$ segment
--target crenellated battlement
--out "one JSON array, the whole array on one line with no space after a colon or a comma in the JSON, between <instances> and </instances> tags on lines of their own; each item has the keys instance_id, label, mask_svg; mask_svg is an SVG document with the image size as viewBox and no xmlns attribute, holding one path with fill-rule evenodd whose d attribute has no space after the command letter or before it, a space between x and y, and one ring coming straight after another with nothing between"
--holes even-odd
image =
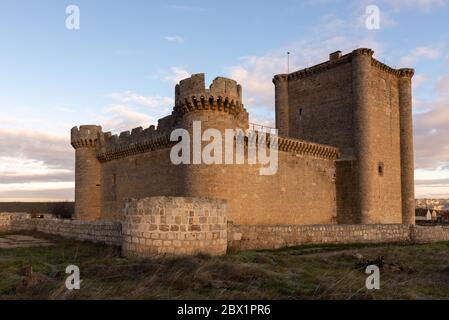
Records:
<instances>
[{"instance_id":1,"label":"crenellated battlement","mask_svg":"<svg viewBox=\"0 0 449 320\"><path fill-rule=\"evenodd\" d=\"M205 84L205 78L204 74L193 74L190 78L182 80L176 87L175 92L175 105L174 112L177 113L184 114L196 110L208 110L228 112L235 115L245 110L242 103L242 87L234 80L222 77L216 77L208 89L206 89Z\"/></svg>"},{"instance_id":2,"label":"crenellated battlement","mask_svg":"<svg viewBox=\"0 0 449 320\"><path fill-rule=\"evenodd\" d=\"M112 136L108 133L104 134L105 139L98 151L97 156L99 160L103 162L118 159L125 157L166 148L171 147L177 143L170 140L170 133L156 131L151 126L149 129L143 130L140 128L133 129L132 133L124 132L119 136L116 135ZM292 153L300 155L309 156L317 158L335 160L339 158L340 154L339 149L331 146L315 143L293 138L277 137L266 132L265 136L266 142L265 146L270 147L273 143L277 142L279 151ZM256 135L257 131L251 131L252 133L244 137L245 144L247 147L250 141L254 142L254 145L259 146L258 139L262 136Z\"/></svg>"},{"instance_id":3,"label":"crenellated battlement","mask_svg":"<svg viewBox=\"0 0 449 320\"><path fill-rule=\"evenodd\" d=\"M87 147L96 147L97 143L102 135L102 127L94 125L84 125L79 127L75 127L71 129L71 144L75 149Z\"/></svg>"},{"instance_id":4,"label":"crenellated battlement","mask_svg":"<svg viewBox=\"0 0 449 320\"><path fill-rule=\"evenodd\" d=\"M153 125L145 129L141 127L115 134L108 132L102 132L102 126L86 125L73 128L71 132L71 140L73 148L91 147L96 149L97 159L103 162L164 148L171 147L175 143L170 140L170 131L179 125L178 121L184 114L198 110L208 110L228 113L236 116L245 111L242 102L242 87L233 80L221 77L217 77L207 90L205 86L205 74L194 74L189 78L181 81L176 87L176 94L175 105L172 115L159 120L158 127ZM337 148L296 139L282 137L277 140L279 151L287 152L330 159L338 159L339 153ZM280 75L275 77L276 80L287 79L287 75ZM267 134L267 145L271 145L271 136Z\"/></svg>"},{"instance_id":5,"label":"crenellated battlement","mask_svg":"<svg viewBox=\"0 0 449 320\"><path fill-rule=\"evenodd\" d=\"M329 60L325 62L321 63L309 68L305 68L294 72L289 74L283 74L275 75L273 79L273 83L276 84L280 83L281 81L292 80L296 80L307 77L335 68L335 67L346 63L350 63L354 57L358 56L363 55L370 57L372 66L399 77L407 76L412 77L414 73L414 69L396 69L389 66L379 61L373 57L374 53L373 49L365 48L358 48L347 54L343 55L338 51L339 55L335 55L335 53L332 53Z\"/></svg>"},{"instance_id":6,"label":"crenellated battlement","mask_svg":"<svg viewBox=\"0 0 449 320\"><path fill-rule=\"evenodd\" d=\"M182 115L197 110L207 110L223 112L229 113L236 116L245 110L240 100L235 100L228 97L224 97L220 96L218 98L214 96L195 95L197 96L186 97L183 101L179 100L177 104L174 109L174 113Z\"/></svg>"},{"instance_id":7,"label":"crenellated battlement","mask_svg":"<svg viewBox=\"0 0 449 320\"><path fill-rule=\"evenodd\" d=\"M403 68L398 70L400 78L401 77L408 77L412 78L414 76L415 72L415 70L411 68Z\"/></svg>"},{"instance_id":8,"label":"crenellated battlement","mask_svg":"<svg viewBox=\"0 0 449 320\"><path fill-rule=\"evenodd\" d=\"M169 138L170 132L178 126L180 120L184 114L194 110L208 110L226 112L236 116L245 110L241 101L242 93L241 86L236 83L236 81L230 79L219 77L215 79L208 89L205 88L204 74L196 74L187 79L181 81L176 87L176 104L171 115L159 120L157 128L153 125L145 129L141 127L135 128L130 131L126 131L122 132L118 135L114 135L110 132L103 133L101 127L92 125L77 127L73 128L71 133L72 139L72 145L75 149L83 147L92 147L97 149L97 156L100 161L106 161L134 154L146 152L173 145Z\"/></svg>"},{"instance_id":9,"label":"crenellated battlement","mask_svg":"<svg viewBox=\"0 0 449 320\"><path fill-rule=\"evenodd\" d=\"M100 161L106 161L111 160L125 156L140 153L151 151L163 147L168 147L171 143L169 138L170 134L164 130L156 129L153 125L144 130L142 127L135 128L130 131L123 132L118 135L113 135L109 132L103 134L102 137L101 142L98 149L97 156Z\"/></svg>"},{"instance_id":10,"label":"crenellated battlement","mask_svg":"<svg viewBox=\"0 0 449 320\"><path fill-rule=\"evenodd\" d=\"M312 156L318 158L328 159L335 160L340 157L340 153L339 149L331 146L320 144L298 139L279 137L278 141L278 145L279 151L290 152L297 154L304 155Z\"/></svg>"},{"instance_id":11,"label":"crenellated battlement","mask_svg":"<svg viewBox=\"0 0 449 320\"><path fill-rule=\"evenodd\" d=\"M368 48L359 48L354 50L353 50L351 54L352 56L361 55L367 55L371 57L374 55L374 51L372 49Z\"/></svg>"},{"instance_id":12,"label":"crenellated battlement","mask_svg":"<svg viewBox=\"0 0 449 320\"><path fill-rule=\"evenodd\" d=\"M266 147L271 147L272 144L277 143L277 147L278 151L292 153L299 155L309 156L317 158L333 160L337 160L340 156L340 152L338 148L327 145L315 143L307 141L300 139L281 137L266 133L265 136L266 141L265 142ZM254 134L252 134L245 138L245 146L251 141L253 145L259 146L259 138L264 136L262 135L255 134L258 131L253 131ZM260 145L263 146L264 144Z\"/></svg>"}]
</instances>

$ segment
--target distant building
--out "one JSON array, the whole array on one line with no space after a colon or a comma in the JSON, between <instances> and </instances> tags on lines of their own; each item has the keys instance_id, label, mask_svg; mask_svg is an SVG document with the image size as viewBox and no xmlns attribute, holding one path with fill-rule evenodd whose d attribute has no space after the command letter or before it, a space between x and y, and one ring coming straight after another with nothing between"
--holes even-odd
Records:
<instances>
[{"instance_id":1,"label":"distant building","mask_svg":"<svg viewBox=\"0 0 449 320\"><path fill-rule=\"evenodd\" d=\"M432 214L430 210L429 209L417 208L415 211L416 218L415 216L415 218L417 222L420 221L432 221Z\"/></svg>"},{"instance_id":2,"label":"distant building","mask_svg":"<svg viewBox=\"0 0 449 320\"><path fill-rule=\"evenodd\" d=\"M438 219L438 215L437 211L433 210L431 216L431 220L436 221Z\"/></svg>"},{"instance_id":3,"label":"distant building","mask_svg":"<svg viewBox=\"0 0 449 320\"><path fill-rule=\"evenodd\" d=\"M449 223L449 211L442 211L444 212L440 212L439 218L441 222L445 223Z\"/></svg>"}]
</instances>

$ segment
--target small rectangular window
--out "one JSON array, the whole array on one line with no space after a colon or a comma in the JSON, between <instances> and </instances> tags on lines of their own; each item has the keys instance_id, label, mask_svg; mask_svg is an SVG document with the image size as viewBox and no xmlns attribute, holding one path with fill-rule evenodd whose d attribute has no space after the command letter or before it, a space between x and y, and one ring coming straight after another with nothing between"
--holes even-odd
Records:
<instances>
[{"instance_id":1,"label":"small rectangular window","mask_svg":"<svg viewBox=\"0 0 449 320\"><path fill-rule=\"evenodd\" d=\"M378 172L379 176L384 176L384 163L380 162L378 165Z\"/></svg>"},{"instance_id":2,"label":"small rectangular window","mask_svg":"<svg viewBox=\"0 0 449 320\"><path fill-rule=\"evenodd\" d=\"M113 184L114 186L117 185L117 178L116 174L113 174L113 178L112 181L113 179Z\"/></svg>"}]
</instances>

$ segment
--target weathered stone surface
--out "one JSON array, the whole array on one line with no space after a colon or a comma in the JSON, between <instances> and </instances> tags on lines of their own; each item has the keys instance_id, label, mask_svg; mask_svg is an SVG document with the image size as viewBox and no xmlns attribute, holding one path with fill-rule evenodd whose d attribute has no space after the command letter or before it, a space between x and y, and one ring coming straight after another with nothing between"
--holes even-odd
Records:
<instances>
[{"instance_id":1,"label":"weathered stone surface","mask_svg":"<svg viewBox=\"0 0 449 320\"><path fill-rule=\"evenodd\" d=\"M219 223L200 224L201 231L189 232L187 226L177 224L175 218L173 226L179 227L179 230L162 232L157 227L158 222L151 222L153 214L160 210L145 211L148 215L143 217L140 223L134 224L131 219L123 225L124 231L122 236L120 223L104 222L88 222L52 219L33 219L27 214L8 214L0 213L0 232L36 231L60 236L73 239L122 246L125 255L143 257L150 256L154 254L175 254L190 255L202 252L215 255L223 254L228 250L240 250L273 249L308 244L376 243L404 242L411 243L421 243L445 241L449 241L449 227L445 226L425 227L399 224L387 225L275 225L260 226L235 225L231 222L226 223L226 211L223 207L223 202L218 199L218 205L210 206L216 201L209 199L201 199L183 198L176 200L178 207L169 208L174 199L159 197L153 200L145 199L147 203L141 205L144 207L168 204L165 211L169 218L175 210L180 210L175 216L190 215L190 211L182 207L189 206L194 202L198 204L194 216L201 210L201 206L207 206L212 218L216 218ZM0 243L11 248L16 247L17 242L31 240L26 236L15 236L7 241L0 237ZM135 206L130 206L130 212L139 212ZM155 223L156 228L152 227Z\"/></svg>"},{"instance_id":2,"label":"weathered stone surface","mask_svg":"<svg viewBox=\"0 0 449 320\"><path fill-rule=\"evenodd\" d=\"M34 219L28 214L10 214L0 213L0 232L13 231L33 231L60 236L71 239L101 243L120 246L122 238L121 233L121 222L96 221L86 221L66 220L46 218L42 219Z\"/></svg>"},{"instance_id":3,"label":"weathered stone surface","mask_svg":"<svg viewBox=\"0 0 449 320\"><path fill-rule=\"evenodd\" d=\"M342 56L340 53L332 54L329 61L287 75L283 74L274 77L276 92L276 124L282 135L333 146L340 149L341 157L337 162L336 169L338 224L388 224L395 223L414 224L413 140L413 135L411 87L412 69L394 69L373 58L374 51L362 48Z\"/></svg>"},{"instance_id":4,"label":"weathered stone surface","mask_svg":"<svg viewBox=\"0 0 449 320\"><path fill-rule=\"evenodd\" d=\"M226 201L222 200L203 198L163 197L153 197L137 200L130 200L127 204L123 222L123 240L122 251L125 256L145 257L157 254L167 254L190 255L201 253L213 255L222 255L226 253L227 247L227 230ZM140 212L144 212L138 221L134 219ZM203 217L205 209L210 215ZM158 213L164 211L163 217ZM189 224L194 220L196 224Z\"/></svg>"},{"instance_id":5,"label":"weathered stone surface","mask_svg":"<svg viewBox=\"0 0 449 320\"><path fill-rule=\"evenodd\" d=\"M228 249L236 250L276 249L286 247L310 244L338 244L361 243L390 243L399 242L422 243L430 242L449 241L449 227L422 227L418 226L397 224L385 225L324 225L302 226L297 225L271 226L255 226L233 225L231 222L228 226Z\"/></svg>"}]
</instances>

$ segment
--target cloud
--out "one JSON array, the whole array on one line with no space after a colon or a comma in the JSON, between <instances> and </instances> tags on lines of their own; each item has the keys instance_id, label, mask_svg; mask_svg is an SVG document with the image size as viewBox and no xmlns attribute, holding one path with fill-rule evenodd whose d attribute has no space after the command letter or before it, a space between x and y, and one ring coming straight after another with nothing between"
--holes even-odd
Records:
<instances>
[{"instance_id":1,"label":"cloud","mask_svg":"<svg viewBox=\"0 0 449 320\"><path fill-rule=\"evenodd\" d=\"M444 95L449 95L449 74L440 78L436 86L436 91L441 94Z\"/></svg>"},{"instance_id":2,"label":"cloud","mask_svg":"<svg viewBox=\"0 0 449 320\"><path fill-rule=\"evenodd\" d=\"M394 9L398 11L412 9L418 9L428 11L445 6L447 0L397 0L393 1L389 0L383 0L379 2L384 5L387 5Z\"/></svg>"},{"instance_id":3,"label":"cloud","mask_svg":"<svg viewBox=\"0 0 449 320\"><path fill-rule=\"evenodd\" d=\"M57 183L53 182L48 182L46 183L20 183L4 185L0 184L0 200L4 202L23 201L37 202L40 201L73 201L74 197L74 182L61 182Z\"/></svg>"},{"instance_id":4,"label":"cloud","mask_svg":"<svg viewBox=\"0 0 449 320\"><path fill-rule=\"evenodd\" d=\"M15 117L7 116L3 116L2 114L2 117L0 119L0 124L17 124L19 121L19 119Z\"/></svg>"},{"instance_id":5,"label":"cloud","mask_svg":"<svg viewBox=\"0 0 449 320\"><path fill-rule=\"evenodd\" d=\"M407 55L401 58L400 63L404 66L409 66L422 59L426 59L433 60L439 58L441 54L440 50L435 48L421 46L415 48Z\"/></svg>"},{"instance_id":6,"label":"cloud","mask_svg":"<svg viewBox=\"0 0 449 320\"><path fill-rule=\"evenodd\" d=\"M139 126L146 127L157 122L157 119L167 115L170 111L174 104L174 98L161 96L146 96L130 91L123 91L125 92L113 93L105 96L113 101L103 110L103 112L98 118L98 123L102 124L105 131L119 132L126 131Z\"/></svg>"},{"instance_id":7,"label":"cloud","mask_svg":"<svg viewBox=\"0 0 449 320\"><path fill-rule=\"evenodd\" d=\"M0 157L6 157L24 159L31 159L41 161L47 166L58 168L69 168L73 167L72 155L73 151L72 147L70 145L70 139L69 134L62 136L49 134L42 131L21 129L0 129Z\"/></svg>"},{"instance_id":8,"label":"cloud","mask_svg":"<svg viewBox=\"0 0 449 320\"><path fill-rule=\"evenodd\" d=\"M107 116L103 118L102 123L104 131L111 131L116 132L127 131L133 128L140 127L148 127L151 123L155 123L156 119L146 114L137 111L128 106L124 105L111 105L104 110Z\"/></svg>"},{"instance_id":9,"label":"cloud","mask_svg":"<svg viewBox=\"0 0 449 320\"><path fill-rule=\"evenodd\" d=\"M422 86L428 79L428 77L424 75L420 74L416 74L413 79L413 83L414 89L416 89Z\"/></svg>"},{"instance_id":10,"label":"cloud","mask_svg":"<svg viewBox=\"0 0 449 320\"><path fill-rule=\"evenodd\" d=\"M73 179L74 173L72 168L57 168L47 165L44 161L31 159L8 157L0 157L0 180L2 185L7 184L16 183L39 182L52 181L50 182L65 181L72 181Z\"/></svg>"},{"instance_id":11,"label":"cloud","mask_svg":"<svg viewBox=\"0 0 449 320\"><path fill-rule=\"evenodd\" d=\"M449 186L449 178L445 179L435 179L417 180L415 181L415 185L420 185L418 186L425 185L445 185Z\"/></svg>"},{"instance_id":12,"label":"cloud","mask_svg":"<svg viewBox=\"0 0 449 320\"><path fill-rule=\"evenodd\" d=\"M449 73L440 77L436 83L432 93L433 97L427 100L414 99L414 106L422 110L414 115L415 139L415 154L416 162L415 167L419 169L442 170L445 168L449 169L449 111Z\"/></svg>"},{"instance_id":13,"label":"cloud","mask_svg":"<svg viewBox=\"0 0 449 320\"><path fill-rule=\"evenodd\" d=\"M179 36L175 35L177 36L165 36L164 38L165 40L170 42L174 42L178 44L184 43L185 39L183 37Z\"/></svg>"},{"instance_id":14,"label":"cloud","mask_svg":"<svg viewBox=\"0 0 449 320\"><path fill-rule=\"evenodd\" d=\"M449 170L441 168L443 169L430 171L423 170L419 170L414 174L417 178L415 181L415 192L417 198L447 198L449 194ZM424 178L427 176L429 178Z\"/></svg>"},{"instance_id":15,"label":"cloud","mask_svg":"<svg viewBox=\"0 0 449 320\"><path fill-rule=\"evenodd\" d=\"M173 98L169 97L159 96L146 96L140 95L132 91L124 91L126 92L114 93L107 96L112 99L121 103L131 103L150 108L156 108L165 107L173 104Z\"/></svg>"},{"instance_id":16,"label":"cloud","mask_svg":"<svg viewBox=\"0 0 449 320\"><path fill-rule=\"evenodd\" d=\"M433 98L422 100L415 97L413 101L415 110L414 119L415 166L416 186L416 195L419 199L424 197L431 198L448 197L449 193L449 125L449 96L445 94L449 88L448 84L449 74L439 79L436 85Z\"/></svg>"},{"instance_id":17,"label":"cloud","mask_svg":"<svg viewBox=\"0 0 449 320\"><path fill-rule=\"evenodd\" d=\"M11 191L45 191L65 189L69 189L74 187L74 182L45 182L41 183L16 183L4 185L5 184L0 184L0 193Z\"/></svg>"},{"instance_id":18,"label":"cloud","mask_svg":"<svg viewBox=\"0 0 449 320\"><path fill-rule=\"evenodd\" d=\"M287 52L290 52L290 72L317 64L328 60L330 53L340 49L346 53L358 47L369 47L375 50L377 54L382 54L383 48L380 43L371 38L371 34L367 34L365 28L353 27L360 23L358 18L348 22L332 16L325 16L324 23L309 29L306 36L283 47L266 53L262 55L245 56L240 58L240 62L233 66L226 67L225 69L229 77L239 82L243 86L244 102L252 117L254 112L261 108L272 110L268 118L259 119L259 121L268 121L272 122L274 106L274 86L271 81L274 75L287 72Z\"/></svg>"},{"instance_id":19,"label":"cloud","mask_svg":"<svg viewBox=\"0 0 449 320\"><path fill-rule=\"evenodd\" d=\"M42 131L15 129L0 129L0 197L1 201L66 200L73 199L74 161L74 150L70 145L69 134L63 136L51 135Z\"/></svg>"},{"instance_id":20,"label":"cloud","mask_svg":"<svg viewBox=\"0 0 449 320\"><path fill-rule=\"evenodd\" d=\"M191 73L187 71L184 67L180 67L174 66L170 68L170 74L166 75L164 79L174 85L178 84L180 81L190 77Z\"/></svg>"},{"instance_id":21,"label":"cloud","mask_svg":"<svg viewBox=\"0 0 449 320\"><path fill-rule=\"evenodd\" d=\"M448 197L449 193L449 141L447 137L449 137L449 98L447 94L449 74L440 78L435 87L434 94L434 98L424 101L425 100L414 99L414 107L416 108L418 102L418 108L424 111L415 113L414 118L415 166L416 185L415 189L417 198L437 198Z\"/></svg>"},{"instance_id":22,"label":"cloud","mask_svg":"<svg viewBox=\"0 0 449 320\"><path fill-rule=\"evenodd\" d=\"M414 115L415 139L415 150L416 168L431 169L435 170L443 166L449 166L449 143L448 139L449 135L449 96L440 96L434 100L427 103L426 112L419 113Z\"/></svg>"},{"instance_id":23,"label":"cloud","mask_svg":"<svg viewBox=\"0 0 449 320\"><path fill-rule=\"evenodd\" d=\"M428 199L441 199L446 198L447 200L449 193L449 184L433 184L429 185L417 185L415 188L415 197L419 199L427 198Z\"/></svg>"}]
</instances>

